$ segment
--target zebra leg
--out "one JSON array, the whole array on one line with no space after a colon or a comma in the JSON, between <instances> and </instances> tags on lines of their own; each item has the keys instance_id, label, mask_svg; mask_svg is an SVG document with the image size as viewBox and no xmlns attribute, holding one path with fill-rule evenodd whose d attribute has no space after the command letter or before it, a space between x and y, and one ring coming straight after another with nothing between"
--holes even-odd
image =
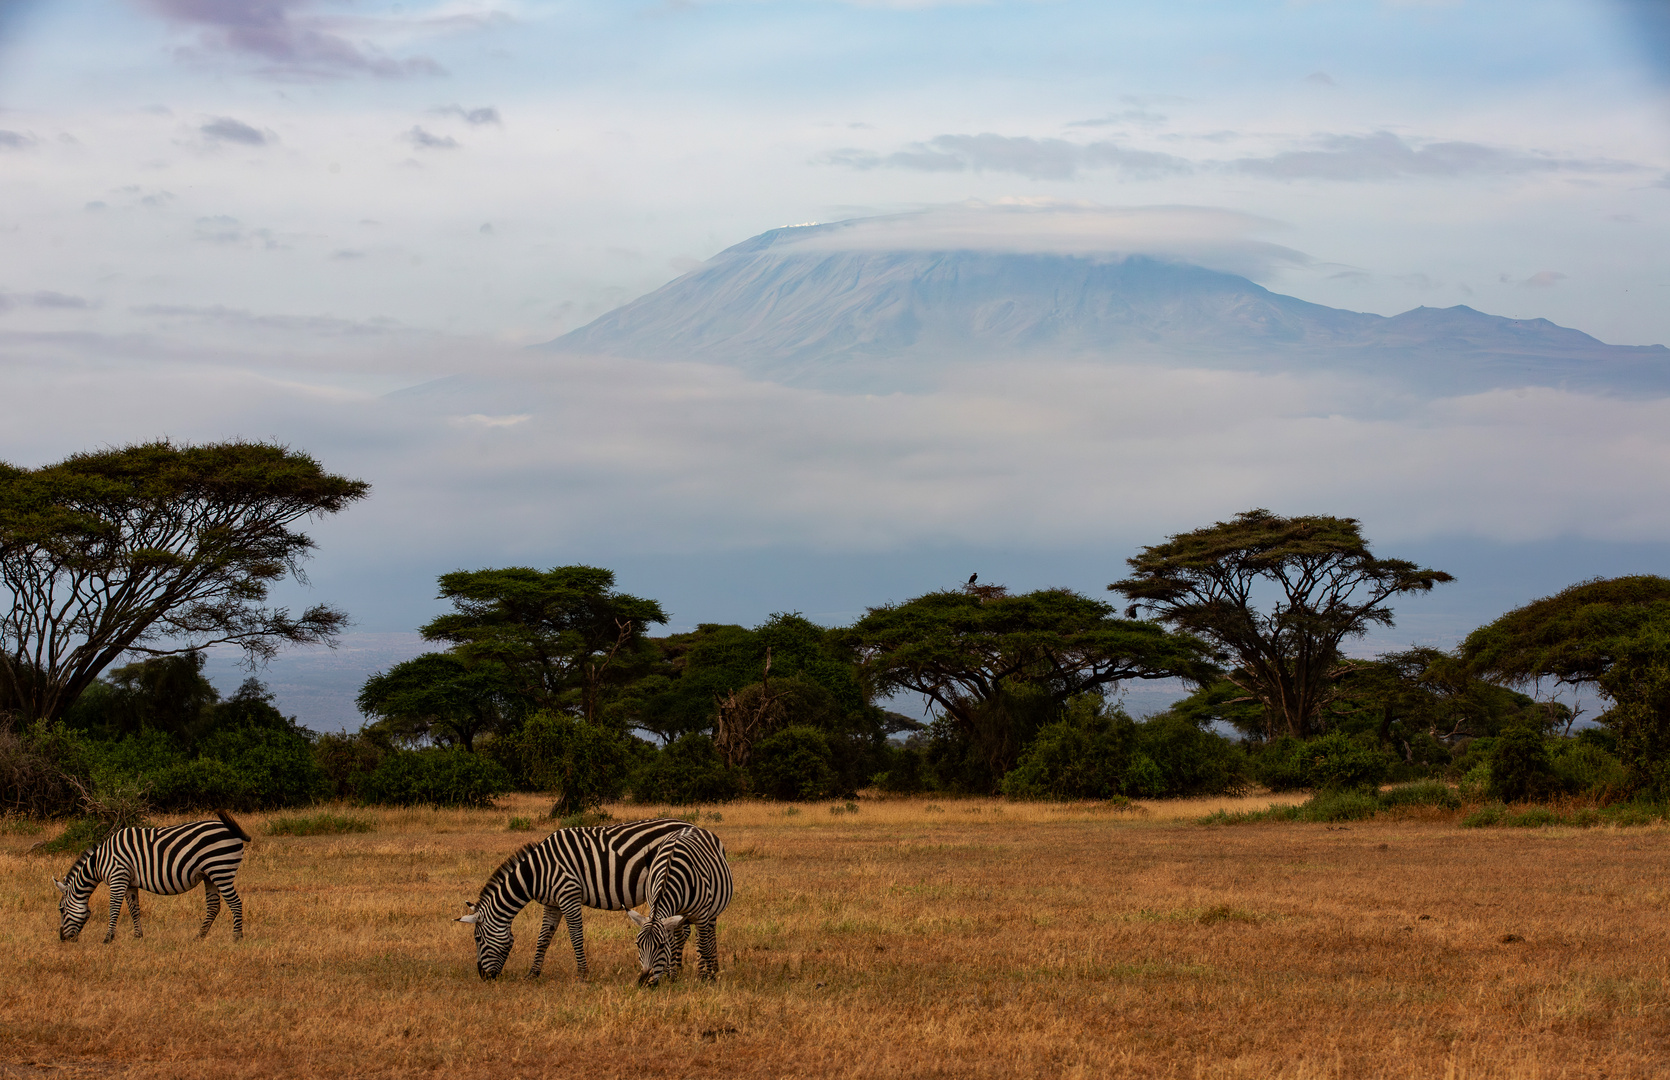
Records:
<instances>
[{"instance_id":1,"label":"zebra leg","mask_svg":"<svg viewBox=\"0 0 1670 1080\"><path fill-rule=\"evenodd\" d=\"M230 879L218 884L218 892L224 897L232 916L233 924L233 941L241 941L244 935L243 912L241 900Z\"/></svg>"},{"instance_id":2,"label":"zebra leg","mask_svg":"<svg viewBox=\"0 0 1670 1080\"><path fill-rule=\"evenodd\" d=\"M110 912L109 924L106 936L102 941L106 944L111 943L114 938L123 903L127 894L127 881L126 874L120 871L114 871L107 880L109 890Z\"/></svg>"},{"instance_id":3,"label":"zebra leg","mask_svg":"<svg viewBox=\"0 0 1670 1080\"><path fill-rule=\"evenodd\" d=\"M134 937L140 940L143 936L141 925L140 889L134 887L127 893L126 902L133 925Z\"/></svg>"},{"instance_id":4,"label":"zebra leg","mask_svg":"<svg viewBox=\"0 0 1670 1080\"><path fill-rule=\"evenodd\" d=\"M719 963L717 946L716 921L709 921L701 924L697 929L700 978L711 981L717 977Z\"/></svg>"},{"instance_id":5,"label":"zebra leg","mask_svg":"<svg viewBox=\"0 0 1670 1080\"><path fill-rule=\"evenodd\" d=\"M584 944L582 915L579 891L576 886L573 890L566 890L557 897L557 902L566 922L576 959L578 976L583 980L587 977L588 967Z\"/></svg>"},{"instance_id":6,"label":"zebra leg","mask_svg":"<svg viewBox=\"0 0 1670 1080\"><path fill-rule=\"evenodd\" d=\"M684 953L690 934L690 923L687 919L675 929L673 942L670 972L674 978L682 974L684 959Z\"/></svg>"},{"instance_id":7,"label":"zebra leg","mask_svg":"<svg viewBox=\"0 0 1670 1080\"><path fill-rule=\"evenodd\" d=\"M535 953L529 977L536 978L540 976L548 947L554 935L561 910L551 905L543 905L543 913L541 927L537 940Z\"/></svg>"},{"instance_id":8,"label":"zebra leg","mask_svg":"<svg viewBox=\"0 0 1670 1080\"><path fill-rule=\"evenodd\" d=\"M212 880L205 879L204 883L206 895L206 915L199 932L199 939L205 938L219 913L221 905L221 894Z\"/></svg>"}]
</instances>

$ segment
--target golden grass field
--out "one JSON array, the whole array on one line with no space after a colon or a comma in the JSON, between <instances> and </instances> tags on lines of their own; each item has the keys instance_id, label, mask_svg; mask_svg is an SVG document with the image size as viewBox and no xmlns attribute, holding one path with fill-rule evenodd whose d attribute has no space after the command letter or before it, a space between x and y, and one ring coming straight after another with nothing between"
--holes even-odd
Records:
<instances>
[{"instance_id":1,"label":"golden grass field","mask_svg":"<svg viewBox=\"0 0 1670 1080\"><path fill-rule=\"evenodd\" d=\"M640 990L625 916L587 910L591 981L579 983L561 932L539 981L525 980L539 909L523 913L506 978L480 982L468 929L451 921L507 852L544 833L507 832L509 814L539 814L544 804L521 796L493 811L344 811L375 819L376 833L302 838L267 836L263 814L239 818L254 837L239 876L248 937L234 945L225 912L206 942L195 940L204 896L144 897L146 938L134 941L126 913L114 944L102 945L105 890L79 943L59 943L55 894L48 880L72 860L27 853L34 836L0 835L0 1077L656 1077L1664 1077L1670 1071L1670 835L1662 827L1469 831L1440 811L1347 826L1288 824L1201 827L1188 822L1215 807L1258 808L1271 800L1205 800L1127 810L958 800L862 800L856 813L748 802L704 811L701 823L722 835L733 861L737 896L720 925L721 979ZM656 808L614 806L616 819L655 815Z\"/></svg>"}]
</instances>

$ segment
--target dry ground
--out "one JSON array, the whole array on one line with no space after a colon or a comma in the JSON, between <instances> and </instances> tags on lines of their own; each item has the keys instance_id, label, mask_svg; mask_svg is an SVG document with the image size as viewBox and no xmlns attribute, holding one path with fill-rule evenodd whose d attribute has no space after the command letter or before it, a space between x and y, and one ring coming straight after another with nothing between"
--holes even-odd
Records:
<instances>
[{"instance_id":1,"label":"dry ground","mask_svg":"<svg viewBox=\"0 0 1670 1080\"><path fill-rule=\"evenodd\" d=\"M79 944L57 941L55 895L47 879L71 859L27 854L31 836L0 837L0 1077L144 1076L747 1077L1641 1077L1670 1075L1670 834L1663 829L1463 830L1443 815L1364 824L1201 827L1186 822L1220 803L1151 806L1146 813L947 800L862 802L856 814L831 815L826 805L735 804L702 821L723 836L734 861L737 897L721 926L722 979L640 991L626 920L618 913L588 912L593 978L580 984L560 934L541 981L525 980L538 909L523 914L506 978L479 982L468 930L450 921L502 857L535 834L506 832L507 817L540 809L522 798L496 812L376 811L377 833L336 837L270 838L260 814L243 819L254 840L240 875L249 935L235 946L225 913L207 942L194 940L203 896L145 897L147 937L134 941L125 915L117 940L105 947L97 913ZM617 818L647 816L644 808L612 807Z\"/></svg>"}]
</instances>

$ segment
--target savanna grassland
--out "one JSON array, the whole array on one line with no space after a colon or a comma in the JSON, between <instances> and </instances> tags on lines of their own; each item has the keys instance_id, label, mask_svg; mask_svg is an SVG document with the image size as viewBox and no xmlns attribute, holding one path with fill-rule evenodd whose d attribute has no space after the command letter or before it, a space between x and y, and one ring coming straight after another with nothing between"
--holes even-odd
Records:
<instances>
[{"instance_id":1,"label":"savanna grassland","mask_svg":"<svg viewBox=\"0 0 1670 1080\"><path fill-rule=\"evenodd\" d=\"M374 822L373 833L273 837L262 814L240 818L254 837L237 882L246 904L247 939L234 945L225 912L206 942L194 940L204 897L144 897L146 938L134 941L125 912L115 943L102 946L104 888L80 943L59 943L51 876L71 859L27 852L36 835L0 835L0 1076L879 1077L1650 1077L1670 1070L1670 839L1663 827L1517 830L1459 829L1454 814L1424 809L1367 823L1198 826L1190 820L1233 799L1154 805L1142 811L953 800L860 801L856 812L831 813L827 805L729 804L701 817L728 845L738 892L720 928L722 978L640 990L625 917L587 911L591 981L580 983L560 932L540 980L526 980L538 908L523 913L506 978L480 982L467 929L451 921L505 854L543 832L507 832L508 816L542 809L528 796L489 811L342 811ZM648 815L646 808L614 806L616 819Z\"/></svg>"}]
</instances>

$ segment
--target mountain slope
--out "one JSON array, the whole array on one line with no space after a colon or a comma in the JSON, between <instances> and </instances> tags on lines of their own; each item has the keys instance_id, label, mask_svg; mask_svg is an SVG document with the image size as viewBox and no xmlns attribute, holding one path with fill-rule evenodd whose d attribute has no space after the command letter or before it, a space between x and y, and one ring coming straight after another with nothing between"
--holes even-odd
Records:
<instances>
[{"instance_id":1,"label":"mountain slope","mask_svg":"<svg viewBox=\"0 0 1670 1080\"><path fill-rule=\"evenodd\" d=\"M697 269L543 347L558 351L727 363L774 381L870 390L905 387L952 361L1050 356L1146 360L1259 370L1338 369L1367 372L1448 392L1518 385L1571 385L1628 392L1670 392L1670 349L1612 346L1546 320L1507 320L1466 308L1418 308L1390 318L1332 308L1272 292L1243 277L1141 255L1122 258L979 251L845 250L823 243L841 238L837 225L777 229L729 248Z\"/></svg>"}]
</instances>

